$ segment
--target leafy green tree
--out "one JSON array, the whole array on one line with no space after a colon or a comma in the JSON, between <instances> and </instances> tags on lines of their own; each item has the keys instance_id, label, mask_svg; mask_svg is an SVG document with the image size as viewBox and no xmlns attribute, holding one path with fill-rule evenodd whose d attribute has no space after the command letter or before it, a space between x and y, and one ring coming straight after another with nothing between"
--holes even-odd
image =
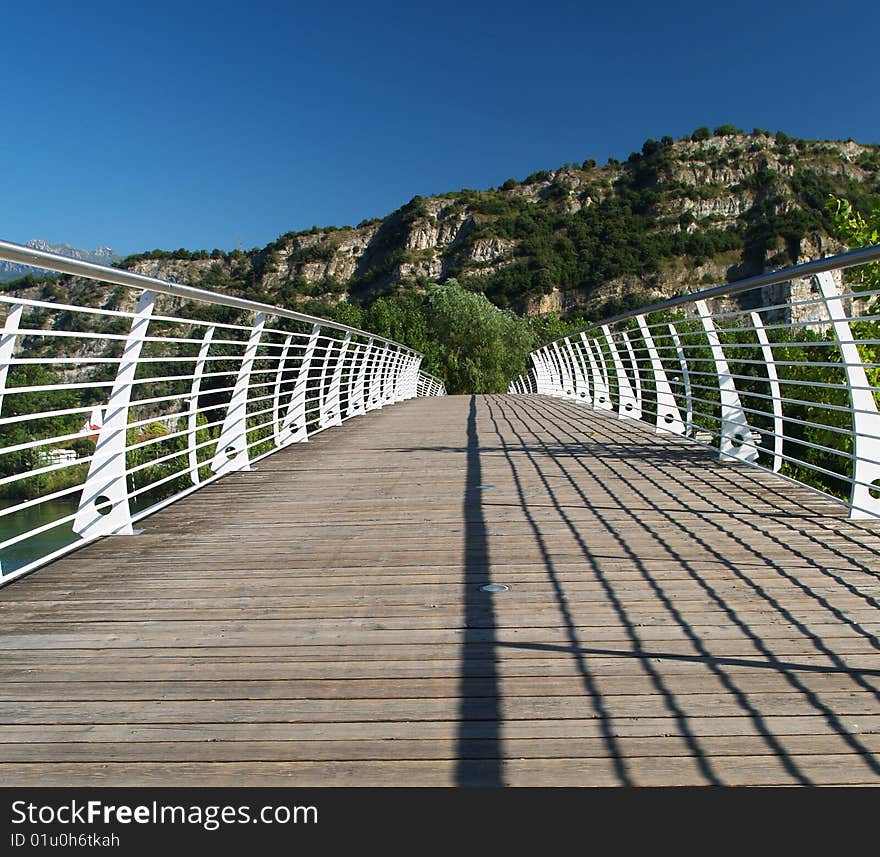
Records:
<instances>
[{"instance_id":1,"label":"leafy green tree","mask_svg":"<svg viewBox=\"0 0 880 857\"><path fill-rule=\"evenodd\" d=\"M444 284L433 286L429 292L426 315L430 332L439 347L432 368L444 379L449 393L474 393L505 392L510 380L524 369L535 338L527 323L511 312L498 309L484 295L465 290L453 279Z\"/></svg>"},{"instance_id":2,"label":"leafy green tree","mask_svg":"<svg viewBox=\"0 0 880 857\"><path fill-rule=\"evenodd\" d=\"M867 216L856 210L849 200L829 195L825 206L831 215L834 233L852 249L861 248L880 244L880 205L876 205ZM853 272L855 280L863 290L880 289L880 263L874 263L859 267Z\"/></svg>"}]
</instances>

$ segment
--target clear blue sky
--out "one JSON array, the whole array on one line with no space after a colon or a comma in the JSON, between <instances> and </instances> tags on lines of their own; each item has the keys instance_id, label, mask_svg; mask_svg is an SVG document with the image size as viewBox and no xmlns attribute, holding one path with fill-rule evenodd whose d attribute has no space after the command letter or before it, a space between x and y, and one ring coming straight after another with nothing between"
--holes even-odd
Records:
<instances>
[{"instance_id":1,"label":"clear blue sky","mask_svg":"<svg viewBox=\"0 0 880 857\"><path fill-rule=\"evenodd\" d=\"M730 122L749 130L756 126L806 137L880 142L877 3L771 0L736 2L567 2L385 2L186 2L35 2L5 4L0 29L4 110L0 136L0 238L21 242L37 237L89 248L105 243L123 254L156 247L202 249L262 246L286 231L384 216L416 195L491 186L569 161L624 159L648 137L681 136L699 126Z\"/></svg>"}]
</instances>

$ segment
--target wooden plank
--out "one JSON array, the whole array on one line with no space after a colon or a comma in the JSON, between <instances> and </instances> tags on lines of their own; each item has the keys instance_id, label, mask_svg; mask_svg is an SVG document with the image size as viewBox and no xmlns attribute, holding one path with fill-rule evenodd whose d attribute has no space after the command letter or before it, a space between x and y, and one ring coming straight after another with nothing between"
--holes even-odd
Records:
<instances>
[{"instance_id":1,"label":"wooden plank","mask_svg":"<svg viewBox=\"0 0 880 857\"><path fill-rule=\"evenodd\" d=\"M485 766L474 765L461 773L458 760L359 762L282 762L274 761L221 763L116 763L0 764L0 780L18 787L43 786L164 786L170 781L182 786L240 786L243 782L255 786L360 786L385 787L406 784L418 787L461 785L555 786L568 787L633 785L640 786L694 786L707 784L707 777L692 757L628 758L625 779L611 759L508 760L499 775ZM851 755L794 756L790 762L805 773L806 783L833 785L877 785L873 767ZM746 757L715 757L712 762L722 768L720 782L727 785L793 785L799 782L775 755L759 755Z\"/></svg>"},{"instance_id":2,"label":"wooden plank","mask_svg":"<svg viewBox=\"0 0 880 857\"><path fill-rule=\"evenodd\" d=\"M136 741L98 743L94 741L56 742L37 744L0 744L0 763L23 762L59 763L72 762L242 762L271 760L286 761L347 761L493 759L606 759L611 749L622 758L663 758L695 755L694 748L681 737L625 737L617 740L612 749L604 738L526 738L497 741L485 739L466 739L461 741L453 734L441 739L398 739L282 741L248 740ZM768 742L756 735L700 738L698 747L707 757L764 755L768 753ZM780 743L788 754L806 756L837 754L847 756L857 753L837 735L797 735L784 737ZM863 744L872 753L880 753L880 735L863 735Z\"/></svg>"},{"instance_id":3,"label":"wooden plank","mask_svg":"<svg viewBox=\"0 0 880 857\"><path fill-rule=\"evenodd\" d=\"M182 680L134 681L129 678L97 682L91 681L44 682L35 680L4 683L0 688L0 702L73 701L264 699L407 699L452 698L490 696L499 689L506 699L527 696L587 698L600 695L605 698L621 695L668 693L680 697L723 692L727 683L749 696L770 692L804 694L844 693L851 691L880 691L880 676L862 676L857 679L849 674L806 672L795 676L775 671L749 671L733 677L723 672L716 674L706 669L692 675L649 673L647 668L654 665L647 662L642 673L621 676L591 675L589 683L577 672L564 676L513 676L502 679L500 685L495 675L439 678L396 678L392 686L387 679L336 679L257 680L249 677L208 681L193 677Z\"/></svg>"},{"instance_id":4,"label":"wooden plank","mask_svg":"<svg viewBox=\"0 0 880 857\"><path fill-rule=\"evenodd\" d=\"M180 679L206 681L268 680L272 681L310 679L333 680L381 679L385 681L412 678L455 678L461 675L461 661L453 651L446 660L396 659L392 661L363 659L308 661L242 655L238 660L222 652L199 658L180 658L173 649L168 655L139 653L113 661L88 655L58 663L45 663L45 653L37 651L38 658L27 658L24 653L13 653L0 664L0 679L7 685L37 680L41 682L118 681L122 669L126 681L172 681ZM826 655L803 655L796 661L764 661L736 658L709 660L691 657L659 656L665 653L640 657L615 657L592 655L586 663L589 673L595 676L618 676L641 675L652 667L664 676L702 674L711 668L724 675L735 677L742 674L815 672L821 675L847 675L877 678L880 672L875 655L846 655L838 666ZM583 664L575 657L544 657L537 651L534 657L485 657L468 659L468 677L581 676Z\"/></svg>"},{"instance_id":5,"label":"wooden plank","mask_svg":"<svg viewBox=\"0 0 880 857\"><path fill-rule=\"evenodd\" d=\"M521 696L496 698L492 695L456 698L346 699L343 705L336 699L204 699L192 702L174 700L10 702L0 702L0 724L112 723L127 722L171 723L186 722L197 716L209 722L364 722L376 720L454 720L464 718L462 698L467 701L467 716L480 719L493 718L499 709L505 719L554 719L594 717L668 717L675 723L676 713L667 696L654 692L609 697L588 695L556 697ZM823 706L836 716L872 715L878 710L876 693L853 690L848 692L824 693L818 697L821 707L799 692L772 692L756 695L753 707L762 714L790 715L822 712ZM731 692L701 694L678 694L674 701L682 716L732 716L743 711L743 701Z\"/></svg>"},{"instance_id":6,"label":"wooden plank","mask_svg":"<svg viewBox=\"0 0 880 857\"><path fill-rule=\"evenodd\" d=\"M7 725L2 728L3 744L156 742L331 741L452 740L508 740L553 738L568 739L602 738L607 744L611 738L682 736L683 730L667 716L617 717L611 720L592 718L497 720L451 720L343 722L248 722L222 723L191 721L183 723L75 723ZM758 722L741 712L731 716L694 716L687 719L687 732L696 738L753 737L767 743L770 736L775 742L793 736L847 736L868 743L880 727L880 714L843 716L836 723L819 714L769 715Z\"/></svg>"}]
</instances>

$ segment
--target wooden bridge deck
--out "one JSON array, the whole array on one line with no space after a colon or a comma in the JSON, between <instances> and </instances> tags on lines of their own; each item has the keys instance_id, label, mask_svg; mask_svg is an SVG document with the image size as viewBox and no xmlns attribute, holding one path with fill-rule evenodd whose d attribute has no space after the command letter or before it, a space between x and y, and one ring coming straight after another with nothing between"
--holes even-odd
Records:
<instances>
[{"instance_id":1,"label":"wooden bridge deck","mask_svg":"<svg viewBox=\"0 0 880 857\"><path fill-rule=\"evenodd\" d=\"M880 567L877 528L845 521L839 507L752 468L719 464L702 448L569 403L535 397L486 396L416 400L368 415L262 461L253 472L234 474L145 520L142 536L104 539L0 591L0 781L7 785L484 785L880 784ZM507 584L511 590L490 596L478 588L489 581Z\"/></svg>"}]
</instances>

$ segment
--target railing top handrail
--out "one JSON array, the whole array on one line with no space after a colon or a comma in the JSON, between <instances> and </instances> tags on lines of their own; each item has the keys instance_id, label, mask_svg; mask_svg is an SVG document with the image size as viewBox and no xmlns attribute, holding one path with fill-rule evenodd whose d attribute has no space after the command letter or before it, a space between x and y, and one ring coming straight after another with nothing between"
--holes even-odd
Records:
<instances>
[{"instance_id":1,"label":"railing top handrail","mask_svg":"<svg viewBox=\"0 0 880 857\"><path fill-rule=\"evenodd\" d=\"M415 354L419 352L393 340L333 321L271 305L175 283L120 269L75 259L9 242L0 240L0 260L41 268L116 284L135 289L147 289L162 294L235 308L270 314L281 317L332 328L384 342Z\"/></svg>"},{"instance_id":2,"label":"railing top handrail","mask_svg":"<svg viewBox=\"0 0 880 857\"><path fill-rule=\"evenodd\" d=\"M814 260L804 263L713 287L697 292L679 295L653 304L633 309L569 332L546 343L548 345L580 333L592 330L602 325L608 325L651 313L669 309L699 300L707 300L740 293L761 287L772 285L837 269L851 267L872 262L880 261L880 244Z\"/></svg>"}]
</instances>

